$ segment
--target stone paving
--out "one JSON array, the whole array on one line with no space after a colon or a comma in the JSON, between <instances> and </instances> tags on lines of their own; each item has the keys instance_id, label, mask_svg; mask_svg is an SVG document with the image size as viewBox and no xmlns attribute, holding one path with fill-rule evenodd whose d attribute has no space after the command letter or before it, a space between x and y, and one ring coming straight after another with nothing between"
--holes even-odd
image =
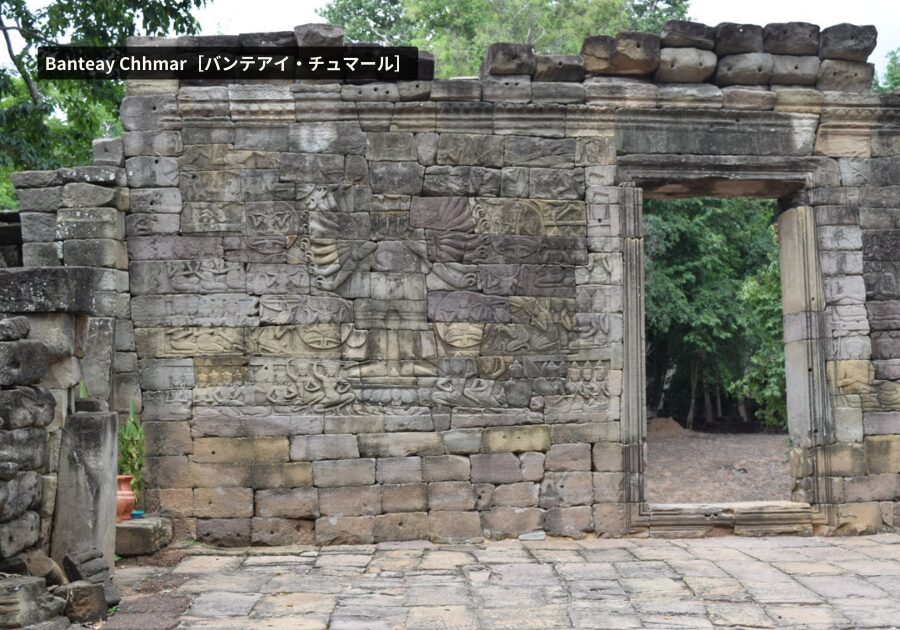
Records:
<instances>
[{"instance_id":1,"label":"stone paving","mask_svg":"<svg viewBox=\"0 0 900 630\"><path fill-rule=\"evenodd\" d=\"M888 628L900 626L900 534L851 538L805 538L799 537L682 539L676 540L647 539L508 541L474 545L435 545L421 542L315 548L244 549L229 551L195 548L173 568L128 567L117 570L117 579L126 594L117 614L104 626L105 630L128 629L344 629L415 628L423 629L672 628Z\"/></svg>"}]
</instances>

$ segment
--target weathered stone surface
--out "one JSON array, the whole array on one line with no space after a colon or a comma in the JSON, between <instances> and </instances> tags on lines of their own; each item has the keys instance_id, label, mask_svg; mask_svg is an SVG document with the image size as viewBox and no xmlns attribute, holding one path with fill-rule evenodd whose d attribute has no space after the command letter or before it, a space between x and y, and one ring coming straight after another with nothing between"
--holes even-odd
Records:
<instances>
[{"instance_id":1,"label":"weathered stone surface","mask_svg":"<svg viewBox=\"0 0 900 630\"><path fill-rule=\"evenodd\" d=\"M372 544L374 540L374 517L370 516L355 517L332 516L316 519L315 533L317 545L358 544Z\"/></svg>"},{"instance_id":2,"label":"weathered stone surface","mask_svg":"<svg viewBox=\"0 0 900 630\"><path fill-rule=\"evenodd\" d=\"M715 79L716 84L721 86L736 85L761 85L770 83L774 67L772 55L768 53L756 53L734 54L720 57L717 68Z\"/></svg>"},{"instance_id":3,"label":"weathered stone surface","mask_svg":"<svg viewBox=\"0 0 900 630\"><path fill-rule=\"evenodd\" d=\"M157 517L146 517L142 519L136 519L119 522L116 526L116 541L115 554L121 556L152 555L167 545L171 542L173 533L171 520Z\"/></svg>"},{"instance_id":4,"label":"weathered stone surface","mask_svg":"<svg viewBox=\"0 0 900 630\"><path fill-rule=\"evenodd\" d=\"M760 53L764 50L763 39L763 30L761 26L749 24L721 23L715 27L715 51L717 55L721 56L749 53Z\"/></svg>"},{"instance_id":5,"label":"weathered stone surface","mask_svg":"<svg viewBox=\"0 0 900 630\"><path fill-rule=\"evenodd\" d=\"M534 81L579 82L584 79L585 71L583 58L579 55L537 55L533 77Z\"/></svg>"},{"instance_id":6,"label":"weathered stone surface","mask_svg":"<svg viewBox=\"0 0 900 630\"><path fill-rule=\"evenodd\" d=\"M4 523L0 523L0 557L9 558L30 547L39 541L40 533L40 515L33 511L27 511L19 517Z\"/></svg>"},{"instance_id":7,"label":"weathered stone surface","mask_svg":"<svg viewBox=\"0 0 900 630\"><path fill-rule=\"evenodd\" d=\"M660 53L660 62L654 77L654 81L666 83L701 83L707 81L715 71L717 62L717 56L710 51L697 48L663 48Z\"/></svg>"},{"instance_id":8,"label":"weathered stone surface","mask_svg":"<svg viewBox=\"0 0 900 630\"><path fill-rule=\"evenodd\" d=\"M535 56L534 47L530 44L495 43L488 47L485 60L481 70L483 75L532 75L535 70Z\"/></svg>"},{"instance_id":9,"label":"weathered stone surface","mask_svg":"<svg viewBox=\"0 0 900 630\"><path fill-rule=\"evenodd\" d=\"M817 83L820 65L820 59L816 56L803 56L773 55L773 71L771 79L771 84L796 85L813 85Z\"/></svg>"},{"instance_id":10,"label":"weathered stone surface","mask_svg":"<svg viewBox=\"0 0 900 630\"><path fill-rule=\"evenodd\" d=\"M777 55L817 55L819 51L819 27L813 24L798 22L789 22L787 23L772 23L765 26L763 34L764 51Z\"/></svg>"},{"instance_id":11,"label":"weathered stone surface","mask_svg":"<svg viewBox=\"0 0 900 630\"><path fill-rule=\"evenodd\" d=\"M69 621L61 616L65 606L65 600L49 594L45 578L25 575L10 575L4 578L0 591L0 598L3 602L3 621L10 627L30 627L52 630L62 630L69 627Z\"/></svg>"},{"instance_id":12,"label":"weathered stone surface","mask_svg":"<svg viewBox=\"0 0 900 630\"><path fill-rule=\"evenodd\" d=\"M451 79L449 80L436 80L431 82L431 99L435 101L478 101L481 97L481 82L475 79Z\"/></svg>"},{"instance_id":13,"label":"weathered stone surface","mask_svg":"<svg viewBox=\"0 0 900 630\"><path fill-rule=\"evenodd\" d=\"M429 537L433 542L457 544L461 543L480 542L483 538L480 518L476 512L466 511L439 511L435 512L429 512L428 517Z\"/></svg>"},{"instance_id":14,"label":"weathered stone surface","mask_svg":"<svg viewBox=\"0 0 900 630\"><path fill-rule=\"evenodd\" d=\"M872 25L860 26L843 23L823 29L820 35L819 57L828 60L844 60L854 62L865 62L877 44L877 29Z\"/></svg>"},{"instance_id":15,"label":"weathered stone surface","mask_svg":"<svg viewBox=\"0 0 900 630\"><path fill-rule=\"evenodd\" d=\"M196 534L197 540L204 543L228 547L234 547L249 546L251 539L251 518L228 518L220 519L197 519Z\"/></svg>"},{"instance_id":16,"label":"weathered stone surface","mask_svg":"<svg viewBox=\"0 0 900 630\"><path fill-rule=\"evenodd\" d=\"M820 66L816 88L823 91L863 92L870 88L874 74L874 64L828 59L824 59Z\"/></svg>"},{"instance_id":17,"label":"weathered stone surface","mask_svg":"<svg viewBox=\"0 0 900 630\"><path fill-rule=\"evenodd\" d=\"M53 421L56 404L53 396L45 390L34 387L17 387L12 389L0 390L0 429L11 429L35 427L41 428L45 427Z\"/></svg>"},{"instance_id":18,"label":"weathered stone surface","mask_svg":"<svg viewBox=\"0 0 900 630\"><path fill-rule=\"evenodd\" d=\"M114 477L104 472L116 469L117 438L116 415L107 413L77 413L68 417L62 436L58 474L58 490L51 551L52 557L59 562L68 553L90 546L101 550L107 563L112 565L115 547L116 486Z\"/></svg>"},{"instance_id":19,"label":"weathered stone surface","mask_svg":"<svg viewBox=\"0 0 900 630\"><path fill-rule=\"evenodd\" d=\"M6 341L0 342L0 385L4 386L27 385L38 383L44 376L49 368L49 353L46 345L39 341L28 339L21 339L16 341Z\"/></svg>"},{"instance_id":20,"label":"weathered stone surface","mask_svg":"<svg viewBox=\"0 0 900 630\"><path fill-rule=\"evenodd\" d=\"M252 518L251 523L251 543L255 545L280 546L291 545L310 545L315 544L315 526L313 520L301 519L261 518Z\"/></svg>"},{"instance_id":21,"label":"weathered stone surface","mask_svg":"<svg viewBox=\"0 0 900 630\"><path fill-rule=\"evenodd\" d=\"M296 45L300 47L314 47L343 46L343 28L327 24L306 24L294 27L294 33Z\"/></svg>"},{"instance_id":22,"label":"weathered stone surface","mask_svg":"<svg viewBox=\"0 0 900 630\"><path fill-rule=\"evenodd\" d=\"M662 48L677 47L696 48L704 50L710 50L714 48L715 29L702 23L682 20L669 20L663 26L660 36Z\"/></svg>"}]
</instances>

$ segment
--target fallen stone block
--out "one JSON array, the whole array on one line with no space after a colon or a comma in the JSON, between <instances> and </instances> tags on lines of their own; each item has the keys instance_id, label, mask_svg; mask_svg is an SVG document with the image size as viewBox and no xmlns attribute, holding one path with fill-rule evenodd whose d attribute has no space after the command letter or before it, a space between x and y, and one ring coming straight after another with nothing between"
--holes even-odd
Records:
<instances>
[{"instance_id":1,"label":"fallen stone block","mask_svg":"<svg viewBox=\"0 0 900 630\"><path fill-rule=\"evenodd\" d=\"M15 341L8 341L0 342L0 386L29 385L38 383L44 376L49 368L49 353L47 348L42 342L35 340L22 339Z\"/></svg>"},{"instance_id":2,"label":"fallen stone block","mask_svg":"<svg viewBox=\"0 0 900 630\"><path fill-rule=\"evenodd\" d=\"M85 581L77 581L57 587L54 591L54 595L66 601L64 612L70 621L77 623L87 623L107 619L107 604L102 584L93 583Z\"/></svg>"},{"instance_id":3,"label":"fallen stone block","mask_svg":"<svg viewBox=\"0 0 900 630\"><path fill-rule=\"evenodd\" d=\"M118 522L116 526L116 555L123 556L152 555L170 543L172 539L172 525L170 519L158 517L147 517L139 519L135 519Z\"/></svg>"},{"instance_id":4,"label":"fallen stone block","mask_svg":"<svg viewBox=\"0 0 900 630\"><path fill-rule=\"evenodd\" d=\"M44 623L54 619L61 615L66 604L65 600L51 595L47 590L44 578L29 576L9 576L0 581L0 620L5 628L22 628Z\"/></svg>"}]
</instances>

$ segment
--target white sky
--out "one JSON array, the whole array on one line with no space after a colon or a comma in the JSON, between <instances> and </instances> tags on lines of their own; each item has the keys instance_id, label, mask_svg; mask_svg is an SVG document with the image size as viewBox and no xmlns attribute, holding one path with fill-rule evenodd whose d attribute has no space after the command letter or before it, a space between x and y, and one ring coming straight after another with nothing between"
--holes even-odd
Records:
<instances>
[{"instance_id":1,"label":"white sky","mask_svg":"<svg viewBox=\"0 0 900 630\"><path fill-rule=\"evenodd\" d=\"M895 0L756 0L691 0L690 18L713 26L724 21L765 25L770 22L803 21L814 23L824 27L843 22L858 24L875 24L879 32L878 45L869 60L875 64L880 77L885 72L887 52L900 47L900 9ZM326 0L210 0L207 6L196 13L204 34L235 34L243 32L290 30L296 25L322 21L314 11L326 4ZM0 47L0 63L9 61L4 47ZM30 0L29 5L36 6L47 4L49 0Z\"/></svg>"}]
</instances>

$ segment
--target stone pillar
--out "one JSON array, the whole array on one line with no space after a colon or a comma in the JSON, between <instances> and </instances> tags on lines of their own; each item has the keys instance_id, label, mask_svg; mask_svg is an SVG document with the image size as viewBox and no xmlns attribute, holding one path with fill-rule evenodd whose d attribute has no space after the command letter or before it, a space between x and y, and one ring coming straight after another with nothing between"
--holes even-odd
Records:
<instances>
[{"instance_id":1,"label":"stone pillar","mask_svg":"<svg viewBox=\"0 0 900 630\"><path fill-rule=\"evenodd\" d=\"M117 421L115 413L93 413L79 412L70 416L63 430L58 475L58 492L50 556L60 564L65 554L84 551L92 547L100 548L109 566L114 566L115 536L117 448Z\"/></svg>"}]
</instances>

